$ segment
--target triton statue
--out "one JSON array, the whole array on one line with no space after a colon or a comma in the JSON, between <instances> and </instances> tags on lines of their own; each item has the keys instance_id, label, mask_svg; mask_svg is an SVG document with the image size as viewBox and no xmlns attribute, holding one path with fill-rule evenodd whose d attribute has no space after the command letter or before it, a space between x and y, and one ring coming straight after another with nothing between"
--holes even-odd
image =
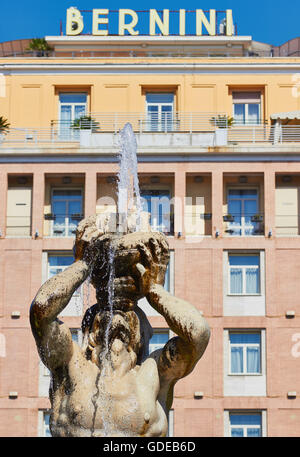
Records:
<instances>
[{"instance_id":1,"label":"triton statue","mask_svg":"<svg viewBox=\"0 0 300 457\"><path fill-rule=\"evenodd\" d=\"M163 288L164 279L169 259L169 249L166 237L160 232L133 232L122 236L109 234L99 230L94 216L82 221L78 226L75 244L75 262L64 271L51 278L42 285L32 303L30 311L31 327L41 359L52 374L49 394L52 408L50 426L52 436L137 436L156 437L166 436L168 427L168 413L173 401L173 389L176 382L190 373L204 352L209 341L210 331L206 321L195 307L183 300L173 296ZM57 317L67 305L73 294L88 277L96 290L97 303L87 310L82 321L83 343L81 348L72 340L71 331ZM171 330L177 335L169 340L165 346L149 355L147 349L153 331L144 313L136 304L141 297L146 297L150 305L164 317Z\"/></svg>"}]
</instances>

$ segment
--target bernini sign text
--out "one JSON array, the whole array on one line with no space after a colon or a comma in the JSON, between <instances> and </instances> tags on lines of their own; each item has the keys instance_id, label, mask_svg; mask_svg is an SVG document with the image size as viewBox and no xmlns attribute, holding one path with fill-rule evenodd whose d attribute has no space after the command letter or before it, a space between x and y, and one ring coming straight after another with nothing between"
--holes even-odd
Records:
<instances>
[{"instance_id":1,"label":"bernini sign text","mask_svg":"<svg viewBox=\"0 0 300 457\"><path fill-rule=\"evenodd\" d=\"M170 29L170 21L171 17L169 9L164 9L161 14L155 9L150 9L148 13L148 34L151 36L158 35L168 36ZM118 9L118 36L129 35L135 36L140 34L139 27L139 13L131 9ZM216 10L212 9L207 14L200 8L195 11L195 35L199 36L206 34L213 36L217 35L217 25ZM92 9L92 35L99 36L105 36L109 35L109 9ZM78 8L70 7L67 11L66 34L71 36L80 35L84 30L84 20ZM186 23L187 17L190 12L183 9L179 9L176 20L177 34L184 37L186 33ZM232 10L226 10L224 34L228 36L232 36L234 32Z\"/></svg>"}]
</instances>

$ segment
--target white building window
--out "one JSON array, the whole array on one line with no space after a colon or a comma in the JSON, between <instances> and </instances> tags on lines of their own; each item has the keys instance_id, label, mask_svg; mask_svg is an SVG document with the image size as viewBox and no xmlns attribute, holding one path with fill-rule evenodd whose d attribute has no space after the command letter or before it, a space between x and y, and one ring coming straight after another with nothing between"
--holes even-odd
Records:
<instances>
[{"instance_id":1,"label":"white building window","mask_svg":"<svg viewBox=\"0 0 300 457\"><path fill-rule=\"evenodd\" d=\"M153 335L149 342L149 354L159 349L162 349L169 340L170 336L169 335L169 330L167 329L155 329L153 333Z\"/></svg>"},{"instance_id":2,"label":"white building window","mask_svg":"<svg viewBox=\"0 0 300 457\"><path fill-rule=\"evenodd\" d=\"M79 138L79 131L75 129L72 129L72 125L75 120L79 119L86 114L87 108L87 93L72 93L59 93L59 134L61 138L68 139L72 140L73 139Z\"/></svg>"},{"instance_id":3,"label":"white building window","mask_svg":"<svg viewBox=\"0 0 300 457\"><path fill-rule=\"evenodd\" d=\"M167 436L169 437L173 437L174 435L174 411L172 408L169 412L168 419L168 432Z\"/></svg>"},{"instance_id":4,"label":"white building window","mask_svg":"<svg viewBox=\"0 0 300 457\"><path fill-rule=\"evenodd\" d=\"M248 124L252 125L259 124L261 120L261 92L233 92L233 115L235 124L243 125Z\"/></svg>"},{"instance_id":5,"label":"white building window","mask_svg":"<svg viewBox=\"0 0 300 457\"><path fill-rule=\"evenodd\" d=\"M226 230L226 233L231 236L253 236L263 234L263 223L262 216L259 211L259 194L258 189L228 189L228 211L227 220L225 217L225 221L228 222Z\"/></svg>"},{"instance_id":6,"label":"white building window","mask_svg":"<svg viewBox=\"0 0 300 457\"><path fill-rule=\"evenodd\" d=\"M146 112L147 114L146 129L152 131L170 131L174 130L173 122L174 100L174 93L146 93Z\"/></svg>"},{"instance_id":7,"label":"white building window","mask_svg":"<svg viewBox=\"0 0 300 457\"><path fill-rule=\"evenodd\" d=\"M51 215L52 219L52 224L51 235L57 237L72 237L75 235L77 226L79 222L83 217L82 212L83 202L82 189L52 189L51 204L52 211Z\"/></svg>"},{"instance_id":8,"label":"white building window","mask_svg":"<svg viewBox=\"0 0 300 457\"><path fill-rule=\"evenodd\" d=\"M249 333L243 332L229 332L230 356L230 374L261 374L261 336L260 332L253 332Z\"/></svg>"},{"instance_id":9,"label":"white building window","mask_svg":"<svg viewBox=\"0 0 300 457\"><path fill-rule=\"evenodd\" d=\"M230 295L255 295L260 294L261 289L260 280L260 258L259 254L244 255L242 254L230 254L229 252L228 259L229 264L228 271L229 275L228 280L228 290Z\"/></svg>"},{"instance_id":10,"label":"white building window","mask_svg":"<svg viewBox=\"0 0 300 457\"><path fill-rule=\"evenodd\" d=\"M164 233L168 234L173 232L173 221L171 211L170 191L166 190L141 190L141 194L142 200L143 211L148 212L150 216L150 223L152 230L156 231L160 231Z\"/></svg>"},{"instance_id":11,"label":"white building window","mask_svg":"<svg viewBox=\"0 0 300 457\"><path fill-rule=\"evenodd\" d=\"M50 416L50 412L48 411L43 410L39 410L38 415L38 436L41 437L50 437L52 436L50 430L49 424Z\"/></svg>"},{"instance_id":12,"label":"white building window","mask_svg":"<svg viewBox=\"0 0 300 457\"><path fill-rule=\"evenodd\" d=\"M262 414L259 412L255 412L251 413L245 412L236 413L231 412L229 413L230 429L230 437L262 437Z\"/></svg>"},{"instance_id":13,"label":"white building window","mask_svg":"<svg viewBox=\"0 0 300 457\"><path fill-rule=\"evenodd\" d=\"M82 342L82 332L80 328L72 328L71 330L70 328L72 339L72 340L80 346L81 346Z\"/></svg>"},{"instance_id":14,"label":"white building window","mask_svg":"<svg viewBox=\"0 0 300 457\"><path fill-rule=\"evenodd\" d=\"M261 316L265 315L266 300L265 293L265 255L264 251L241 250L236 250L232 251L224 251L223 258L223 310L224 316Z\"/></svg>"},{"instance_id":15,"label":"white building window","mask_svg":"<svg viewBox=\"0 0 300 457\"><path fill-rule=\"evenodd\" d=\"M246 396L248 397L253 396L266 396L266 339L265 330L261 329L233 329L224 331L224 396L237 396L241 397Z\"/></svg>"}]
</instances>

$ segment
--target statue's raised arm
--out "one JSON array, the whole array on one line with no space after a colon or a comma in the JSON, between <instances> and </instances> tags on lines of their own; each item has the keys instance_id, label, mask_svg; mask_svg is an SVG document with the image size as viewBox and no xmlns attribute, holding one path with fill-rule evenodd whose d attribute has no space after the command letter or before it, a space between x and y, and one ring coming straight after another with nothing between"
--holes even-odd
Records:
<instances>
[{"instance_id":1,"label":"statue's raised arm","mask_svg":"<svg viewBox=\"0 0 300 457\"><path fill-rule=\"evenodd\" d=\"M41 286L31 304L30 311L30 323L40 356L44 364L51 370L68 363L72 354L72 340L70 331L66 325L57 318L58 316L68 304L73 294L87 278L91 270L95 257L96 245L95 241L101 237L102 233L96 230L96 225L91 224L90 220L86 219L79 228L74 252L76 261L63 271L49 279ZM91 244L93 247L93 255L90 255L89 251Z\"/></svg>"},{"instance_id":2,"label":"statue's raised arm","mask_svg":"<svg viewBox=\"0 0 300 457\"><path fill-rule=\"evenodd\" d=\"M140 287L142 292L146 297L150 305L159 313L164 317L170 328L177 336L169 340L163 349L156 352L153 355L157 362L161 385L160 398L163 403L167 403L167 410L171 406L173 389L174 384L180 379L188 375L194 368L196 364L203 354L207 346L210 335L210 330L208 325L201 312L188 302L172 295L164 289L163 284L165 271L169 252L167 243L162 235L161 239L157 238L150 238L147 244L139 243L138 247L141 253L142 262L136 265L140 275Z\"/></svg>"}]
</instances>

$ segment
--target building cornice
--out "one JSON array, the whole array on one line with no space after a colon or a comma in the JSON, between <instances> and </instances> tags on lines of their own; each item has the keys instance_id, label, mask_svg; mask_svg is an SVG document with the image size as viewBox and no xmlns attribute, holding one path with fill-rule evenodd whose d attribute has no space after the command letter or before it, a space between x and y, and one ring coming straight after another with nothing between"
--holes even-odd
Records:
<instances>
[{"instance_id":1,"label":"building cornice","mask_svg":"<svg viewBox=\"0 0 300 457\"><path fill-rule=\"evenodd\" d=\"M78 73L87 72L87 73L100 71L103 72L115 71L132 72L152 71L173 72L177 71L184 72L204 71L209 72L239 72L243 71L270 72L280 72L284 71L291 72L300 71L300 60L289 62L260 62L253 60L246 62L231 62L217 62L157 62L150 61L146 63L144 58L142 63L138 61L124 62L107 62L107 58L105 62L65 62L49 62L49 58L39 62L0 62L0 72L20 73L25 72L31 73L56 72L64 73L62 72Z\"/></svg>"},{"instance_id":2,"label":"building cornice","mask_svg":"<svg viewBox=\"0 0 300 457\"><path fill-rule=\"evenodd\" d=\"M296 162L300 163L300 146L280 146L260 147L254 148L249 146L224 148L196 148L188 147L172 148L172 150L165 148L138 148L138 162L144 163L147 162L177 162L187 163L190 162L214 162L223 163L234 162L238 163L253 162L259 163L264 162ZM109 147L101 149L100 153L98 149L82 148L63 148L63 151L59 148L39 147L41 148L32 149L25 152L17 148L3 148L0 153L0 164L21 163L117 163L119 159L119 152L118 148Z\"/></svg>"},{"instance_id":3,"label":"building cornice","mask_svg":"<svg viewBox=\"0 0 300 457\"><path fill-rule=\"evenodd\" d=\"M162 49L165 43L167 45L173 44L177 45L196 44L203 44L207 45L216 44L224 44L228 43L241 45L242 44L248 44L252 42L252 36L186 36L173 35L165 36L157 35L155 36L147 35L129 36L131 35L121 36L99 36L87 35L69 36L63 35L65 36L46 36L45 39L50 46L70 46L78 44L88 46L92 45L105 46L108 44L120 45L145 44L158 44Z\"/></svg>"}]
</instances>

